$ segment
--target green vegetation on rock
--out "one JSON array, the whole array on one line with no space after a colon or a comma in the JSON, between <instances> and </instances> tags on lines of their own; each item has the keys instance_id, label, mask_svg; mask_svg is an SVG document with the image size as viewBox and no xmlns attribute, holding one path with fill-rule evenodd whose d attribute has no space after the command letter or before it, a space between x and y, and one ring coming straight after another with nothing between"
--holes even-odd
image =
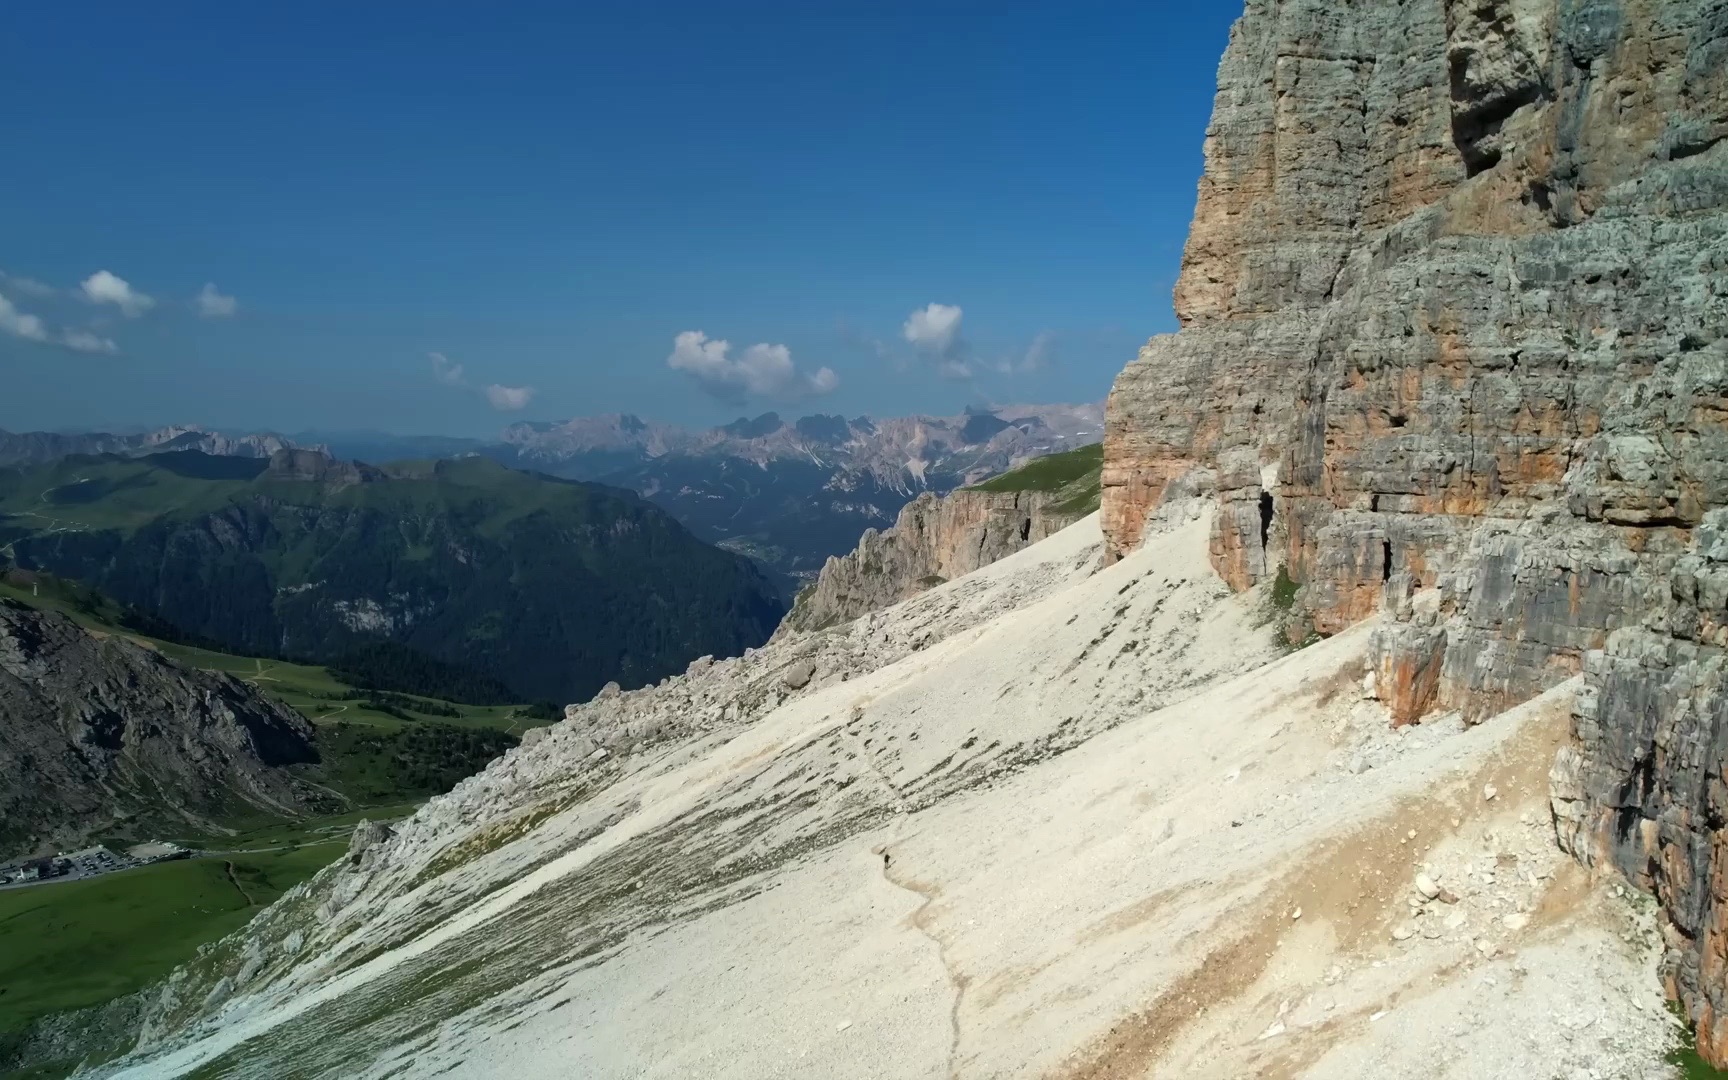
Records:
<instances>
[{"instance_id":1,"label":"green vegetation on rock","mask_svg":"<svg viewBox=\"0 0 1728 1080\"><path fill-rule=\"evenodd\" d=\"M1289 611L1293 609L1300 586L1290 576L1286 567L1280 564L1274 580L1270 596L1273 606L1280 611Z\"/></svg>"},{"instance_id":2,"label":"green vegetation on rock","mask_svg":"<svg viewBox=\"0 0 1728 1080\"><path fill-rule=\"evenodd\" d=\"M992 492L1013 492L1026 491L1057 492L1076 484L1090 481L1095 485L1102 466L1102 444L1093 444L1078 449L1037 458L1015 469L972 486L969 490Z\"/></svg>"},{"instance_id":3,"label":"green vegetation on rock","mask_svg":"<svg viewBox=\"0 0 1728 1080\"><path fill-rule=\"evenodd\" d=\"M445 792L515 745L518 737L496 730L457 727L446 723L422 722L394 731L381 731L355 724L332 724L319 726L317 744L325 760L323 771L330 786L361 802L378 802L408 796L428 796Z\"/></svg>"},{"instance_id":4,"label":"green vegetation on rock","mask_svg":"<svg viewBox=\"0 0 1728 1080\"><path fill-rule=\"evenodd\" d=\"M1697 1050L1695 1029L1679 1002L1669 1002L1668 1007L1669 1011L1683 1027L1676 1031L1676 1044L1665 1057L1666 1062L1676 1068L1679 1080L1728 1080L1728 1070L1719 1069L1706 1062Z\"/></svg>"}]
</instances>

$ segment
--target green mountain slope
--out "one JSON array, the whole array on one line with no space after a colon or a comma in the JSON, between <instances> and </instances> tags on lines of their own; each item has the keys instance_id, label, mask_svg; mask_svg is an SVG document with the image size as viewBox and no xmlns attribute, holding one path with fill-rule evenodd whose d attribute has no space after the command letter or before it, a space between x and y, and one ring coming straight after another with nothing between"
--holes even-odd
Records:
<instances>
[{"instance_id":1,"label":"green mountain slope","mask_svg":"<svg viewBox=\"0 0 1728 1080\"><path fill-rule=\"evenodd\" d=\"M974 485L969 490L992 492L1038 491L1059 493L1063 500L1052 509L1062 513L1087 514L1098 509L1101 491L1102 444L1094 444L1074 450L1036 458L1015 469Z\"/></svg>"},{"instance_id":2,"label":"green mountain slope","mask_svg":"<svg viewBox=\"0 0 1728 1080\"><path fill-rule=\"evenodd\" d=\"M195 670L226 672L312 721L317 761L280 766L292 779L330 795L323 808L343 811L319 816L278 816L252 809L226 815L213 832L147 812L113 822L93 837L116 847L161 835L212 856L136 869L88 880L0 890L0 1074L13 1075L21 1060L34 1063L22 1075L61 1076L111 1034L117 1050L125 1043L123 1027L108 1031L100 1014L89 1018L78 1039L31 1044L32 1022L49 1013L94 1006L149 984L346 851L350 831L360 819L390 820L411 812L423 797L444 792L516 743L522 732L552 718L541 709L510 705L465 705L414 694L371 691L324 667L235 655L158 637L165 627L88 586L42 573L0 569L0 599L69 616L98 639L122 636ZM9 820L0 820L0 859L23 853L5 842Z\"/></svg>"},{"instance_id":3,"label":"green mountain slope","mask_svg":"<svg viewBox=\"0 0 1728 1080\"><path fill-rule=\"evenodd\" d=\"M556 713L541 706L463 704L420 693L402 693L368 688L346 673L319 666L231 654L159 636L159 625L90 587L40 572L0 569L0 603L11 601L68 616L99 638L124 637L191 669L229 674L312 722L317 763L291 766L291 772L356 807L392 805L441 793L515 744L524 730L554 720ZM228 827L247 829L277 820L274 816L251 813L224 821ZM116 831L110 840L139 839ZM194 833L184 832L181 839L195 840Z\"/></svg>"},{"instance_id":4,"label":"green mountain slope","mask_svg":"<svg viewBox=\"0 0 1728 1080\"><path fill-rule=\"evenodd\" d=\"M127 605L235 652L336 663L359 656L390 669L376 647L393 642L404 666L420 654L502 682L517 700L583 701L611 679L630 687L658 680L703 653L731 654L766 640L783 611L770 583L745 559L703 544L656 507L625 491L509 469L481 458L375 467L338 462L311 451L282 451L267 461L184 452L139 458L73 457L34 469L0 470L0 547L16 564L88 582Z\"/></svg>"}]
</instances>

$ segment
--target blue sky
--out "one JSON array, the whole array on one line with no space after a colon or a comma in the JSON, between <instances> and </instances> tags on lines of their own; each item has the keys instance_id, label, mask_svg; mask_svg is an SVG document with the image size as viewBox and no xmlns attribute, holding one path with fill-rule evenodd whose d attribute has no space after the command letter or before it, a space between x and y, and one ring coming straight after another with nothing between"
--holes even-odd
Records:
<instances>
[{"instance_id":1,"label":"blue sky","mask_svg":"<svg viewBox=\"0 0 1728 1080\"><path fill-rule=\"evenodd\" d=\"M489 434L508 421L621 410L686 424L722 421L745 412L945 413L975 402L1099 400L1144 337L1173 328L1169 296L1192 206L1217 66L1238 3L802 3L576 4L24 5L9 13L0 59L12 88L6 197L0 204L0 428L51 429L190 422L230 427Z\"/></svg>"}]
</instances>

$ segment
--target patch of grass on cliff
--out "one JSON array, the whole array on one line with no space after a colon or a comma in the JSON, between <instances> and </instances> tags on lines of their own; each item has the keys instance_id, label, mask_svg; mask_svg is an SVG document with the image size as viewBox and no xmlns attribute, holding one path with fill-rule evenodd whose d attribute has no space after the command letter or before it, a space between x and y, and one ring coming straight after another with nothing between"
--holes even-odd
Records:
<instances>
[{"instance_id":1,"label":"patch of grass on cliff","mask_svg":"<svg viewBox=\"0 0 1728 1080\"><path fill-rule=\"evenodd\" d=\"M1088 515L1099 510L1101 503L1101 471L1097 471L1068 486L1071 494L1053 508L1056 513L1081 517Z\"/></svg>"},{"instance_id":2,"label":"patch of grass on cliff","mask_svg":"<svg viewBox=\"0 0 1728 1080\"><path fill-rule=\"evenodd\" d=\"M169 643L145 641L160 652L193 668L228 672L317 723L330 722L364 725L388 731L398 730L407 722L434 720L456 726L499 730L517 734L535 724L524 705L466 705L423 696L361 690L325 667L247 657Z\"/></svg>"},{"instance_id":3,"label":"patch of grass on cliff","mask_svg":"<svg viewBox=\"0 0 1728 1080\"><path fill-rule=\"evenodd\" d=\"M100 1004L149 985L192 957L200 944L217 939L243 926L257 911L346 852L346 835L332 841L285 850L191 859L105 875L91 880L53 883L0 890L0 1035L16 1032L41 1015Z\"/></svg>"},{"instance_id":4,"label":"patch of grass on cliff","mask_svg":"<svg viewBox=\"0 0 1728 1080\"><path fill-rule=\"evenodd\" d=\"M1677 1033L1677 1044L1665 1056L1665 1061L1676 1068L1681 1080L1728 1080L1728 1071L1714 1067L1704 1060L1697 1050L1695 1030L1684 1010L1677 1002L1670 1002L1668 1006L1671 1013L1685 1026L1683 1032Z\"/></svg>"},{"instance_id":5,"label":"patch of grass on cliff","mask_svg":"<svg viewBox=\"0 0 1728 1080\"><path fill-rule=\"evenodd\" d=\"M1018 468L975 485L968 490L999 493L1027 491L1055 492L1101 471L1102 459L1102 444L1094 444L1088 446L1035 459Z\"/></svg>"},{"instance_id":6,"label":"patch of grass on cliff","mask_svg":"<svg viewBox=\"0 0 1728 1080\"><path fill-rule=\"evenodd\" d=\"M1289 575L1287 567L1280 565L1270 595L1273 606L1279 611L1288 612L1294 608L1298 591L1300 587Z\"/></svg>"}]
</instances>

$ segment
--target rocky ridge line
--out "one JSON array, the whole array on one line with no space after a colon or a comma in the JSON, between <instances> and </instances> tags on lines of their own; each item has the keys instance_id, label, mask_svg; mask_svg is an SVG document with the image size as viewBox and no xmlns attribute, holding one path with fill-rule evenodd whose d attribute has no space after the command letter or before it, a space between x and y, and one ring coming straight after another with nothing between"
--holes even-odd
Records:
<instances>
[{"instance_id":1,"label":"rocky ridge line","mask_svg":"<svg viewBox=\"0 0 1728 1080\"><path fill-rule=\"evenodd\" d=\"M46 432L0 433L0 466L24 466L43 463L72 454L115 454L133 456L167 452L193 450L216 456L268 458L280 450L306 449L328 451L323 445L306 446L279 435L268 433L233 436L193 426L170 426L142 434L114 434L102 433L66 434Z\"/></svg>"},{"instance_id":2,"label":"rocky ridge line","mask_svg":"<svg viewBox=\"0 0 1728 1080\"><path fill-rule=\"evenodd\" d=\"M963 490L941 497L926 492L902 509L894 526L882 532L866 530L853 553L828 559L816 582L801 594L778 633L819 630L887 607L980 568L1041 541L1086 516L1069 506L1069 495L1060 491L994 492Z\"/></svg>"}]
</instances>

